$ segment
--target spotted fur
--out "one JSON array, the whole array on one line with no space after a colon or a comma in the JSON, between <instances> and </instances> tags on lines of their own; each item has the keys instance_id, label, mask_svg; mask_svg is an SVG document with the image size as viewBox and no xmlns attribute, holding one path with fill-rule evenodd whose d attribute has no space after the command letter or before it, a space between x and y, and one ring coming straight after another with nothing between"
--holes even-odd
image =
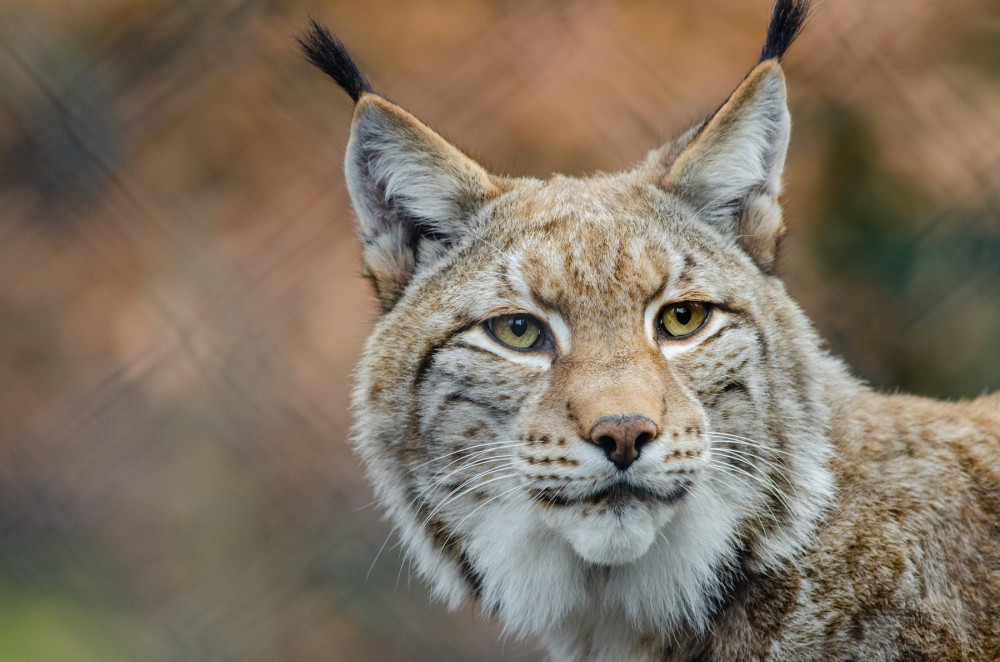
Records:
<instances>
[{"instance_id":1,"label":"spotted fur","mask_svg":"<svg viewBox=\"0 0 1000 662\"><path fill-rule=\"evenodd\" d=\"M399 107L356 84L357 101L346 159L346 178L358 216L365 266L384 310L363 351L354 392L354 441L378 495L417 570L449 606L474 598L512 632L539 637L556 661L1000 659L1000 396L954 405L872 392L822 349L821 340L771 269L784 226L777 200L790 126L779 56L799 29L806 4L778 0L764 58L715 114L626 172L582 178L505 178L492 175ZM655 427L632 461L617 466L594 432L600 422L638 416ZM504 315L530 315L542 328L542 340L526 351L505 346L488 324ZM666 336L660 321L666 306L678 302L705 302L710 312L700 329L679 339Z\"/></svg>"}]
</instances>

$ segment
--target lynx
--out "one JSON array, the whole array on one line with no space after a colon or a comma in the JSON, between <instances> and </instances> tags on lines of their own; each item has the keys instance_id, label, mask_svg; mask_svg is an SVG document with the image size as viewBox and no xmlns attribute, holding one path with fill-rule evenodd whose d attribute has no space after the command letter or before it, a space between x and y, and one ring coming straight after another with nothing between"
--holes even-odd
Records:
<instances>
[{"instance_id":1,"label":"lynx","mask_svg":"<svg viewBox=\"0 0 1000 662\"><path fill-rule=\"evenodd\" d=\"M785 228L778 200L791 125L780 58L800 30L809 7L801 0L777 0L759 62L715 113L623 173L541 180L493 175L404 110L375 93L340 41L315 22L302 42L309 59L344 88L356 103L344 167L363 246L363 264L383 310L356 370L354 443L374 488L420 574L450 607L472 598L513 633L540 639L555 661L1000 659L1000 395L954 404L874 392L830 354L775 272L776 249Z\"/></svg>"}]
</instances>

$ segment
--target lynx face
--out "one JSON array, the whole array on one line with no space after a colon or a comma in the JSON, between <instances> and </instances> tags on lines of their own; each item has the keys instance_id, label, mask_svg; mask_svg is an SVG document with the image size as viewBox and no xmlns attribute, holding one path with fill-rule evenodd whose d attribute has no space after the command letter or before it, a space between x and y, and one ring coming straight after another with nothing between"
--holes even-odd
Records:
<instances>
[{"instance_id":1,"label":"lynx face","mask_svg":"<svg viewBox=\"0 0 1000 662\"><path fill-rule=\"evenodd\" d=\"M802 434L804 430L769 430L768 346L780 341L772 328L782 313L781 293L750 260L695 220L691 210L654 186L625 176L596 181L558 180L512 187L482 211L489 222L410 292L382 320L365 353L380 376L359 399L361 409L391 407L400 436L381 453L397 453L401 480L414 483L406 492L414 510L458 546L465 527L498 511L518 511L566 542L586 563L617 566L641 558L678 512L728 493L733 504L717 518L736 520L742 511L758 510L770 499L774 518L785 508L777 495L790 488L784 479L769 477L788 464L774 435ZM407 396L381 383L406 375ZM404 417L403 399L413 403Z\"/></svg>"}]
</instances>

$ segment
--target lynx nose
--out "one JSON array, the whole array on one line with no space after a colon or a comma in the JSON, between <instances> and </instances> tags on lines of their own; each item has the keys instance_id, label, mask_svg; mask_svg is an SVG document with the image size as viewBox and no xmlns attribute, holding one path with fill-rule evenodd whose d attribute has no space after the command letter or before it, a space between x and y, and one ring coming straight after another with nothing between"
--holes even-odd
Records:
<instances>
[{"instance_id":1,"label":"lynx nose","mask_svg":"<svg viewBox=\"0 0 1000 662\"><path fill-rule=\"evenodd\" d=\"M593 443L603 448L608 457L618 469L624 471L638 458L641 447L656 437L658 430L654 422L646 416L639 414L601 417L590 430L590 438Z\"/></svg>"}]
</instances>

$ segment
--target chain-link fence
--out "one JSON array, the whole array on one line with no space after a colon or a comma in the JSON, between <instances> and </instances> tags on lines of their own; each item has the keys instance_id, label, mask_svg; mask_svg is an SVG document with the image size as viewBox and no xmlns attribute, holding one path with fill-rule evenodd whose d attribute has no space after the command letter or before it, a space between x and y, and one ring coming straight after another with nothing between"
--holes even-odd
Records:
<instances>
[{"instance_id":1,"label":"chain-link fence","mask_svg":"<svg viewBox=\"0 0 1000 662\"><path fill-rule=\"evenodd\" d=\"M304 62L293 40L310 14L333 27L351 47L379 89L502 173L541 175L622 168L716 107L755 61L768 18L769 0L486 1L268 0L0 0L0 660L438 660L541 659L536 644L505 640L471 608L454 616L428 602L377 511L346 441L351 368L377 310L363 278L340 166L352 107L346 96ZM789 232L781 264L789 285L833 347L876 385L953 398L1000 388L1000 10L997 0L825 0L786 59L795 122L785 196Z\"/></svg>"}]
</instances>

